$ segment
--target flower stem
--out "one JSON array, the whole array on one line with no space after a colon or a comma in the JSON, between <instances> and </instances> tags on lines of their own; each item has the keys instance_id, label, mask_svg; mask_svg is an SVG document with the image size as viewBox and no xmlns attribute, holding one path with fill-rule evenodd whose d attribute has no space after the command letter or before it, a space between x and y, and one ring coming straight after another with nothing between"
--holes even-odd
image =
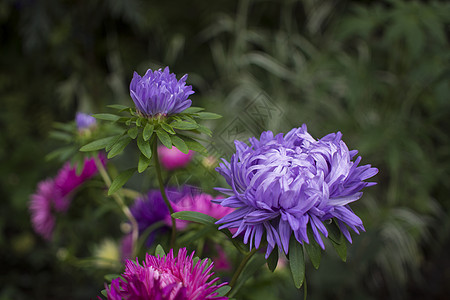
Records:
<instances>
[{"instance_id":1,"label":"flower stem","mask_svg":"<svg viewBox=\"0 0 450 300\"><path fill-rule=\"evenodd\" d=\"M173 248L175 245L176 229L176 225L175 218L171 215L175 212L174 211L167 197L165 190L164 183L162 177L161 168L158 155L157 146L157 139L154 139L152 145L153 150L152 153L156 170L159 186L162 197L169 210L171 218L172 226L171 236L170 243L170 248Z\"/></svg>"},{"instance_id":2,"label":"flower stem","mask_svg":"<svg viewBox=\"0 0 450 300\"><path fill-rule=\"evenodd\" d=\"M236 271L233 276L229 285L233 288L236 283L238 278L242 272L248 262L251 258L257 251L258 250L257 248L253 248L244 258L238 267Z\"/></svg>"},{"instance_id":3,"label":"flower stem","mask_svg":"<svg viewBox=\"0 0 450 300\"><path fill-rule=\"evenodd\" d=\"M119 205L125 215L129 220L131 224L132 230L132 258L137 254L137 244L139 232L138 231L138 225L136 220L129 209L126 205L120 194L117 192L111 195ZM111 180L105 168L98 158L99 157L94 157L95 163L100 174L105 184L109 188L111 185Z\"/></svg>"}]
</instances>

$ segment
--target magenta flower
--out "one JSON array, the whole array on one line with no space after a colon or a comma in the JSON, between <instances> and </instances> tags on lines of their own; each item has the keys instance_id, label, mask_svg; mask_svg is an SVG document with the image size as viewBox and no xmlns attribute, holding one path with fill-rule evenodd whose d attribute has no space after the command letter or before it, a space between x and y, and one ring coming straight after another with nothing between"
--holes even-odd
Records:
<instances>
[{"instance_id":1,"label":"magenta flower","mask_svg":"<svg viewBox=\"0 0 450 300\"><path fill-rule=\"evenodd\" d=\"M188 97L195 92L192 91L192 86L186 86L187 73L178 81L175 74L170 72L168 66L162 71L160 69L156 71L148 70L144 76L141 76L135 72L130 84L130 95L135 104L137 111L143 115L148 117L152 117L160 115L165 116L179 113L191 106L192 101Z\"/></svg>"},{"instance_id":2,"label":"magenta flower","mask_svg":"<svg viewBox=\"0 0 450 300\"><path fill-rule=\"evenodd\" d=\"M236 154L232 155L230 162L224 160L216 170L225 178L231 189L217 189L230 197L223 199L215 199L214 201L224 206L237 209L217 222L222 225L218 228L238 228L235 236L245 232L244 241L258 248L264 235L268 244L266 255L266 259L276 245L287 254L291 235L300 243L309 243L307 228L311 227L315 240L324 249L324 245L320 233L327 237L329 233L323 223L334 218L345 237L351 242L351 238L348 227L357 233L364 229L362 221L351 209L349 204L361 198L363 188L376 184L365 180L377 174L378 170L368 165L358 166L362 157L354 158L358 151L350 151L341 139L342 135L340 132L327 135L316 141L307 131L306 125L293 129L285 135L279 134L275 136L269 131L262 133L260 139L250 138L250 145L235 140Z\"/></svg>"},{"instance_id":3,"label":"magenta flower","mask_svg":"<svg viewBox=\"0 0 450 300\"><path fill-rule=\"evenodd\" d=\"M144 299L167 300L210 300L208 299L222 300L229 299L226 297L217 297L217 289L225 285L226 283L215 285L219 278L208 281L213 275L212 270L214 263L208 266L208 259L202 263L200 259L194 266L193 258L194 251L188 257L186 247L179 250L177 257L174 257L172 249L167 255L161 257L158 255L157 257L147 254L142 266L136 261L127 260L126 264L125 271L122 275L123 279L119 277L113 280L109 288L106 284L107 299L111 300L130 299L137 300Z\"/></svg>"},{"instance_id":4,"label":"magenta flower","mask_svg":"<svg viewBox=\"0 0 450 300\"><path fill-rule=\"evenodd\" d=\"M170 149L162 145L158 147L158 151L159 159L164 168L168 170L172 170L185 167L190 161L194 154L191 150L186 154L182 152L174 146Z\"/></svg>"},{"instance_id":5,"label":"magenta flower","mask_svg":"<svg viewBox=\"0 0 450 300\"><path fill-rule=\"evenodd\" d=\"M70 205L72 192L82 184L97 173L97 168L94 159L85 159L83 170L78 176L76 173L76 167L72 167L68 161L59 171L54 180L50 179L39 183L36 194L31 195L29 207L31 215L31 219L34 230L49 241L51 239L55 223L55 213L65 213L68 209ZM99 158L104 162L104 157Z\"/></svg>"}]
</instances>

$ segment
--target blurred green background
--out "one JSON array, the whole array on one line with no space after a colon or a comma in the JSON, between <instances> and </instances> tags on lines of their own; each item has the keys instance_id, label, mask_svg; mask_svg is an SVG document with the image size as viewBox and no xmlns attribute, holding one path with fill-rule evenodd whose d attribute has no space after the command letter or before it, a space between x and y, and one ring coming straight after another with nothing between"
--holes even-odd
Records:
<instances>
[{"instance_id":1,"label":"blurred green background","mask_svg":"<svg viewBox=\"0 0 450 300\"><path fill-rule=\"evenodd\" d=\"M93 299L103 287L102 277L61 259L61 249L44 241L32 231L29 218L28 202L39 181L54 174L61 164L43 158L59 144L48 138L53 122L73 121L76 110L90 113L105 112L105 105L115 103L131 105L128 88L134 70L142 74L149 68L168 67L180 77L187 72L196 93L191 98L195 105L223 115L223 119L209 124L214 133L209 149L214 155L227 157L231 154L230 141L260 134L265 129L283 133L305 122L313 136L318 138L330 132L341 131L350 149L358 149L363 158L362 164L370 163L381 170L375 178L379 185L366 190L364 197L353 206L364 222L367 232L355 237L345 264L334 255L325 256L319 270L308 269L308 299L445 299L450 293L450 203L448 199L450 188L450 87L449 40L450 4L446 1L344 1L318 0L214 1L62 0L2 0L0 4L0 231L0 299ZM261 299L259 294L249 289L248 299Z\"/></svg>"}]
</instances>

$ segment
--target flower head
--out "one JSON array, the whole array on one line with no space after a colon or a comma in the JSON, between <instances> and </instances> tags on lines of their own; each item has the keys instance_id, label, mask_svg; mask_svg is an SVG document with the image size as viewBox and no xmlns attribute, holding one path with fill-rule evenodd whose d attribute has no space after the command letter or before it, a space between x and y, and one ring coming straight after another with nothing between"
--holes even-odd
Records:
<instances>
[{"instance_id":1,"label":"flower head","mask_svg":"<svg viewBox=\"0 0 450 300\"><path fill-rule=\"evenodd\" d=\"M152 256L147 254L145 260L141 266L138 261L127 260L125 270L122 276L112 281L111 286L106 288L108 299L149 299L172 300L207 300L209 299L222 300L228 299L225 297L217 297L216 289L226 284L215 285L219 278L208 281L213 274L212 270L214 263L208 266L208 260L203 262L200 260L194 265L193 258L194 252L187 256L186 248L181 248L175 258L172 250L165 256Z\"/></svg>"},{"instance_id":2,"label":"flower head","mask_svg":"<svg viewBox=\"0 0 450 300\"><path fill-rule=\"evenodd\" d=\"M29 207L31 215L31 220L33 227L35 231L49 241L51 239L55 223L55 217L52 212L53 200L54 184L53 180L49 179L39 183L37 189L36 193L31 196Z\"/></svg>"},{"instance_id":3,"label":"flower head","mask_svg":"<svg viewBox=\"0 0 450 300\"><path fill-rule=\"evenodd\" d=\"M76 114L76 118L75 119L78 130L83 130L91 128L95 126L96 124L96 119L93 117L87 114L81 112L77 112Z\"/></svg>"},{"instance_id":4,"label":"flower head","mask_svg":"<svg viewBox=\"0 0 450 300\"><path fill-rule=\"evenodd\" d=\"M145 116L152 117L159 115L170 115L179 113L191 106L192 101L188 97L195 92L192 91L192 86L186 86L187 73L178 81L175 74L169 72L169 68L167 66L162 72L161 69L154 71L149 69L143 77L135 72L130 84L130 94L136 106L136 109Z\"/></svg>"},{"instance_id":5,"label":"flower head","mask_svg":"<svg viewBox=\"0 0 450 300\"><path fill-rule=\"evenodd\" d=\"M186 154L182 152L174 146L170 149L162 145L158 146L158 153L159 159L164 168L168 170L172 170L185 167L190 161L194 153L193 151L189 150L190 151Z\"/></svg>"},{"instance_id":6,"label":"flower head","mask_svg":"<svg viewBox=\"0 0 450 300\"><path fill-rule=\"evenodd\" d=\"M244 232L244 242L259 248L263 233L266 233L268 245L266 254L267 258L276 245L287 253L292 232L299 243L309 243L307 231L309 225L318 244L324 249L324 245L320 233L327 237L329 233L322 222L335 218L343 234L351 243L351 237L347 226L357 233L364 229L361 219L349 208L349 203L358 200L362 195L362 188L376 184L363 181L377 174L378 170L368 165L358 167L361 157L352 160L358 151L349 151L345 143L341 140L341 132L330 134L317 141L307 131L306 124L301 127L293 129L285 135L279 134L275 136L269 131L262 133L260 139L250 138L250 145L235 140L236 153L232 155L230 162L224 160L216 170L224 177L232 189L217 189L230 197L223 199L215 199L214 201L224 206L237 209L218 221L220 228L238 227L235 237Z\"/></svg>"}]
</instances>

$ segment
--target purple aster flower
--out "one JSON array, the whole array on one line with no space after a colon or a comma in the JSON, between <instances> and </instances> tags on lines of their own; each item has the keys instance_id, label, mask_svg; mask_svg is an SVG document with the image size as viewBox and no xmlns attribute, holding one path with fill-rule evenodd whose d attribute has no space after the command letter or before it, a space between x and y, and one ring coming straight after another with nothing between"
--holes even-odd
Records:
<instances>
[{"instance_id":1,"label":"purple aster flower","mask_svg":"<svg viewBox=\"0 0 450 300\"><path fill-rule=\"evenodd\" d=\"M149 69L143 77L135 72L130 84L130 94L135 104L137 110L145 116L152 117L159 115L165 116L179 113L191 106L192 101L188 97L195 92L192 91L192 86L186 86L187 73L178 81L175 74L169 72L169 68L167 66L162 72L161 69L154 71Z\"/></svg>"},{"instance_id":2,"label":"purple aster flower","mask_svg":"<svg viewBox=\"0 0 450 300\"><path fill-rule=\"evenodd\" d=\"M95 126L96 126L96 119L93 117L87 114L81 112L77 112L76 115L76 123L78 130L83 130L91 128Z\"/></svg>"},{"instance_id":3,"label":"purple aster flower","mask_svg":"<svg viewBox=\"0 0 450 300\"><path fill-rule=\"evenodd\" d=\"M126 264L125 271L122 275L123 279L119 277L113 280L110 287L106 286L107 298L111 300L128 299L189 300L206 300L210 299L221 300L229 299L225 297L217 297L217 289L225 284L215 285L219 278L208 281L214 273L211 273L214 263L208 266L208 259L203 262L200 260L194 265L193 259L194 251L188 257L186 248L181 248L175 258L172 250L166 255L162 257L158 255L157 257L147 254L142 266L136 261L127 260Z\"/></svg>"},{"instance_id":4,"label":"purple aster flower","mask_svg":"<svg viewBox=\"0 0 450 300\"><path fill-rule=\"evenodd\" d=\"M51 239L55 223L55 218L52 211L54 187L54 182L50 179L47 180L41 181L38 185L36 193L31 196L29 207L31 215L31 220L33 227L35 231L49 241Z\"/></svg>"},{"instance_id":5,"label":"purple aster flower","mask_svg":"<svg viewBox=\"0 0 450 300\"><path fill-rule=\"evenodd\" d=\"M250 138L250 146L240 141L235 141L236 153L232 155L230 162L224 160L216 169L233 189L217 188L229 198L213 200L224 206L237 209L219 220L220 228L238 227L234 237L244 232L244 242L259 248L263 234L266 233L268 245L266 255L266 259L276 245L287 254L291 233L301 243L309 243L307 232L308 224L311 228L315 239L324 250L324 246L320 233L327 237L329 233L322 222L335 218L344 236L351 242L351 237L347 226L357 233L364 229L361 219L349 208L349 203L356 201L362 196L362 188L376 184L365 181L379 171L369 165L359 166L361 156L352 161L358 151L349 151L345 143L341 140L341 132L330 134L317 141L307 131L306 124L299 128L295 128L285 135L279 134L275 136L269 131L262 133L260 139Z\"/></svg>"}]
</instances>

